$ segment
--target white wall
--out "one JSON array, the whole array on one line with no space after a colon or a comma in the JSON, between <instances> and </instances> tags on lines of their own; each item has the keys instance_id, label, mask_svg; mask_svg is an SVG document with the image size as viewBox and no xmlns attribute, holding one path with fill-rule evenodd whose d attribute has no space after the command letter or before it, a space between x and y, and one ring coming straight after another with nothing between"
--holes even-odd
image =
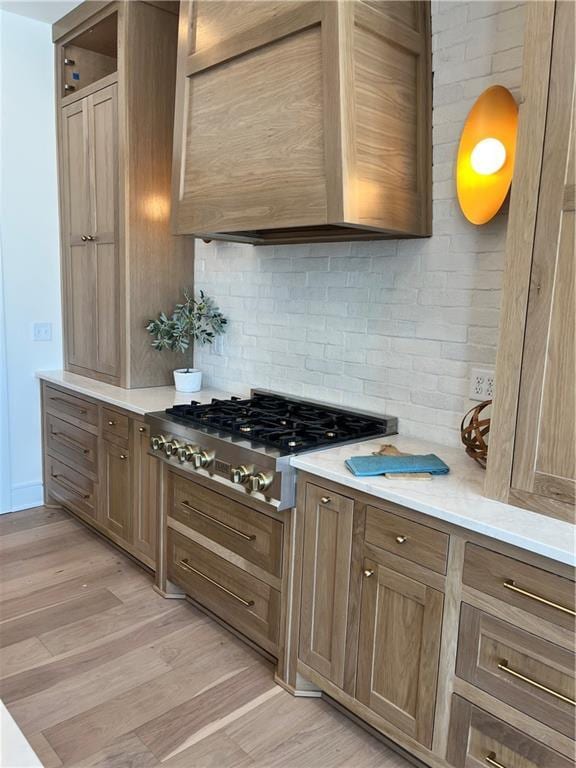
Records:
<instances>
[{"instance_id":1,"label":"white wall","mask_svg":"<svg viewBox=\"0 0 576 768\"><path fill-rule=\"evenodd\" d=\"M472 403L468 399L470 369L476 364L492 366L495 359L507 214L505 210L484 228L468 224L459 210L455 194L454 171L459 136L468 111L481 92L492 83L506 85L517 95L521 78L524 4L516 2L450 2L432 0L434 95L433 132L433 237L429 239L334 245L290 246L271 248L197 242L195 285L214 297L231 320L222 357L206 349L198 350L194 363L208 374L208 382L226 389L259 386L399 416L401 431L450 444L458 443L460 419Z\"/></svg>"},{"instance_id":2,"label":"white wall","mask_svg":"<svg viewBox=\"0 0 576 768\"><path fill-rule=\"evenodd\" d=\"M3 413L8 427L8 443L0 442L0 512L34 506L42 501L39 388L33 372L42 369L53 369L62 367L60 293L53 67L53 50L50 25L0 10L0 144L1 160L0 183L0 257L2 261L2 286L4 322L0 322L0 334L4 334L0 348L0 427ZM52 322L53 329L52 342L32 342L32 326L34 322ZM2 358L2 344L6 347L4 364Z\"/></svg>"}]
</instances>

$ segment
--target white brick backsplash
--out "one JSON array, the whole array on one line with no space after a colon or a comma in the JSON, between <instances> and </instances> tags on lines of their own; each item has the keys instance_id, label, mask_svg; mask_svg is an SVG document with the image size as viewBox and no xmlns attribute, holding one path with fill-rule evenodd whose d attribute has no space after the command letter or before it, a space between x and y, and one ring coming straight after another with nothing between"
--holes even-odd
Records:
<instances>
[{"instance_id":1,"label":"white brick backsplash","mask_svg":"<svg viewBox=\"0 0 576 768\"><path fill-rule=\"evenodd\" d=\"M433 236L429 239L254 248L237 244L196 242L195 285L214 297L230 320L221 356L206 348L197 348L195 364L205 372L206 383L235 392L258 386L331 403L399 416L401 433L448 444L458 444L460 420L473 403L468 399L470 368L495 363L507 215L506 207L490 224L480 228L467 222L457 204L454 176L458 143L465 117L482 90L493 84L503 84L517 96L520 90L525 3L488 0L456 1L432 0L434 92L433 137Z\"/></svg>"}]
</instances>

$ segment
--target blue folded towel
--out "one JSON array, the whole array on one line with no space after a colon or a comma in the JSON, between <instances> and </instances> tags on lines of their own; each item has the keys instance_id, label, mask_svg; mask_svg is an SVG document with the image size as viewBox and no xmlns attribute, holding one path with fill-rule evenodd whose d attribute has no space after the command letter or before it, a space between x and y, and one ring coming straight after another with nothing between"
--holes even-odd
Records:
<instances>
[{"instance_id":1,"label":"blue folded towel","mask_svg":"<svg viewBox=\"0 0 576 768\"><path fill-rule=\"evenodd\" d=\"M426 455L409 455L405 456L389 455L374 455L353 457L345 461L347 467L354 475L363 477L387 474L418 473L429 473L435 475L441 475L446 474L450 471L448 466L434 454Z\"/></svg>"}]
</instances>

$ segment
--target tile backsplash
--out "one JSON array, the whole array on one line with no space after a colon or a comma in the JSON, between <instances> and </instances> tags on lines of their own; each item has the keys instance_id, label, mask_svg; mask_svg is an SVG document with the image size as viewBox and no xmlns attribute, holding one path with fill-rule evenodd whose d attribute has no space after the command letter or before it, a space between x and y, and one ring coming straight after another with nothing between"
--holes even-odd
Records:
<instances>
[{"instance_id":1,"label":"tile backsplash","mask_svg":"<svg viewBox=\"0 0 576 768\"><path fill-rule=\"evenodd\" d=\"M491 223L479 228L464 220L456 200L454 172L459 136L465 118L476 97L491 84L503 84L518 96L521 72L525 4L512 2L432 2L434 94L433 131L433 235L430 239L296 246L260 247L196 241L195 287L211 294L231 321L219 355L208 346L196 350L195 365L205 371L206 384L233 391L259 387L399 416L401 432L448 444L458 443L460 419L473 402L468 399L470 368L492 366L495 360L507 215L506 207Z\"/></svg>"}]
</instances>

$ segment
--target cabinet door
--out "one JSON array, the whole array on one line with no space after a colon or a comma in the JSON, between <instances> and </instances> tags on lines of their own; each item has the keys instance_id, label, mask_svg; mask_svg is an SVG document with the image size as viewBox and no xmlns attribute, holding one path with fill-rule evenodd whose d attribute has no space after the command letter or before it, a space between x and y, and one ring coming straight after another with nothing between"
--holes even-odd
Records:
<instances>
[{"instance_id":1,"label":"cabinet door","mask_svg":"<svg viewBox=\"0 0 576 768\"><path fill-rule=\"evenodd\" d=\"M358 658L357 699L389 722L426 746L431 747L435 703L443 602L443 595L430 587L382 566L370 559L365 559L362 593Z\"/></svg>"},{"instance_id":2,"label":"cabinet door","mask_svg":"<svg viewBox=\"0 0 576 768\"><path fill-rule=\"evenodd\" d=\"M86 237L90 233L92 221L91 215L88 104L85 99L64 108L62 112L61 129L62 133L61 148L62 206L62 249L65 293L64 302L67 361L72 365L87 369L93 369L96 359L96 305L95 301L96 285L96 275L93 249Z\"/></svg>"},{"instance_id":3,"label":"cabinet door","mask_svg":"<svg viewBox=\"0 0 576 768\"><path fill-rule=\"evenodd\" d=\"M133 545L143 557L144 561L151 567L155 567L156 559L157 526L158 520L158 501L160 461L154 457L148 454L150 436L148 426L144 421L132 420L133 440L133 502L132 539Z\"/></svg>"},{"instance_id":4,"label":"cabinet door","mask_svg":"<svg viewBox=\"0 0 576 768\"><path fill-rule=\"evenodd\" d=\"M95 348L95 371L115 377L119 375L120 348L120 314L119 299L120 277L117 230L118 224L117 95L117 85L112 85L88 97L90 178L92 191L91 200L91 229L94 266L94 299L96 303Z\"/></svg>"},{"instance_id":5,"label":"cabinet door","mask_svg":"<svg viewBox=\"0 0 576 768\"><path fill-rule=\"evenodd\" d=\"M352 499L332 493L310 483L306 487L306 498L304 514L304 538L302 594L299 657L306 664L340 687L343 687L345 650L346 643L353 519L353 503Z\"/></svg>"},{"instance_id":6,"label":"cabinet door","mask_svg":"<svg viewBox=\"0 0 576 768\"><path fill-rule=\"evenodd\" d=\"M576 391L574 385L575 355L575 331L573 319L576 311L575 292L575 163L573 110L575 77L575 8L573 3L556 2L556 6L547 116L526 323L511 489L520 493L533 510L554 513L548 509L547 499L566 504L565 519L572 519L575 496Z\"/></svg>"},{"instance_id":7,"label":"cabinet door","mask_svg":"<svg viewBox=\"0 0 576 768\"><path fill-rule=\"evenodd\" d=\"M102 491L102 524L113 533L127 542L130 542L131 524L130 462L128 450L106 441L101 441Z\"/></svg>"}]
</instances>

